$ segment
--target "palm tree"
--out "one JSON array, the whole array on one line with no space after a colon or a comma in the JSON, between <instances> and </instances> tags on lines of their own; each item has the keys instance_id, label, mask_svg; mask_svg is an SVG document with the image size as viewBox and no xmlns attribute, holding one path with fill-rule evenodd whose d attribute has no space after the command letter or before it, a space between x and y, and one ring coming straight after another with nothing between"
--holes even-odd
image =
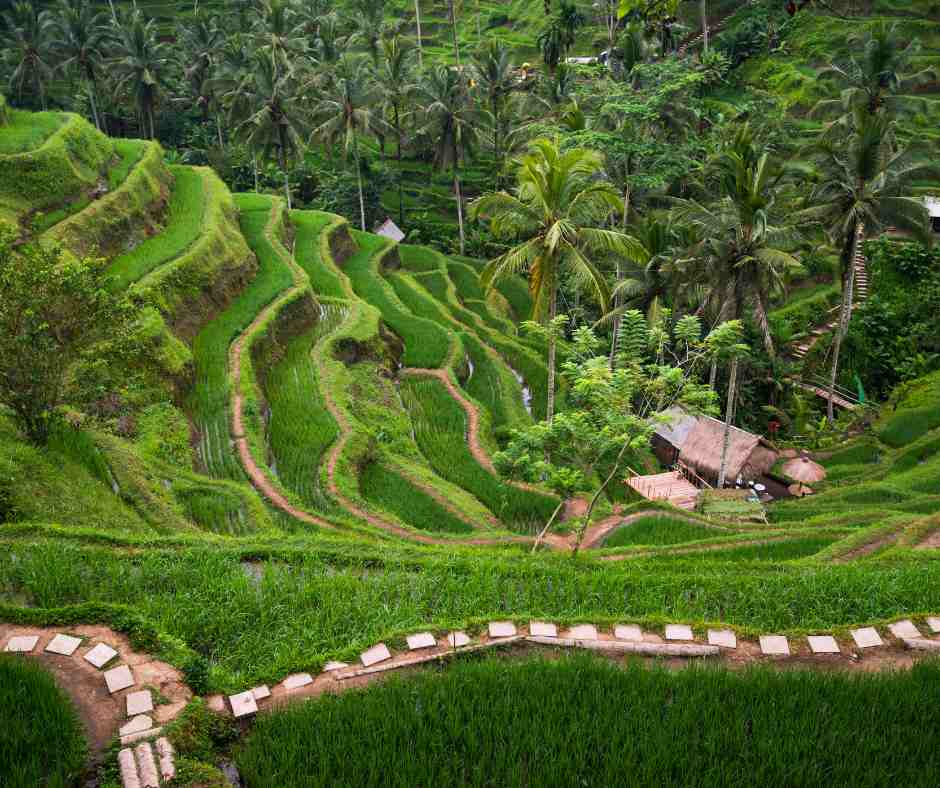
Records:
<instances>
[{"instance_id":1,"label":"palm tree","mask_svg":"<svg viewBox=\"0 0 940 788\"><path fill-rule=\"evenodd\" d=\"M499 174L502 168L502 135L504 123L504 114L509 96L515 87L514 67L510 59L510 53L507 47L499 41L494 39L483 45L474 57L474 72L476 81L485 95L485 100L493 125L493 142L496 173L496 186L499 187Z\"/></svg>"},{"instance_id":2,"label":"palm tree","mask_svg":"<svg viewBox=\"0 0 940 788\"><path fill-rule=\"evenodd\" d=\"M402 155L403 135L402 120L408 103L418 89L414 80L413 59L414 49L397 35L391 38L382 40L383 58L381 65L376 74L376 81L380 92L385 113L391 115L393 129L395 133L399 199L399 223L404 224Z\"/></svg>"},{"instance_id":3,"label":"palm tree","mask_svg":"<svg viewBox=\"0 0 940 788\"><path fill-rule=\"evenodd\" d=\"M11 8L0 16L3 22L4 33L1 40L7 50L7 56L14 67L10 77L10 86L16 92L18 99L22 100L24 92L29 88L34 94L39 96L41 109L46 110L46 85L52 77L53 67L48 63L49 51L46 32L47 26L47 12L40 11L36 0L22 0L14 3Z\"/></svg>"},{"instance_id":4,"label":"palm tree","mask_svg":"<svg viewBox=\"0 0 940 788\"><path fill-rule=\"evenodd\" d=\"M554 15L546 22L545 26L538 35L536 41L550 75L554 77L555 71L562 59L565 48L566 32L559 18Z\"/></svg>"},{"instance_id":5,"label":"palm tree","mask_svg":"<svg viewBox=\"0 0 940 788\"><path fill-rule=\"evenodd\" d=\"M750 307L768 354L772 359L775 350L767 316L770 297L783 291L789 273L801 270L799 262L783 248L794 244L800 236L785 217L786 206L781 205L784 195L780 182L782 171L767 151L755 145L750 128L746 125L739 130L730 146L716 161L722 198L707 206L693 199L673 199L675 221L692 229L699 238L685 256L671 264L670 271L686 282L686 288L695 287L702 281L708 281L708 298L721 320L740 319L746 306Z\"/></svg>"},{"instance_id":6,"label":"palm tree","mask_svg":"<svg viewBox=\"0 0 940 788\"><path fill-rule=\"evenodd\" d=\"M821 179L811 195L812 207L801 212L799 218L819 222L825 227L833 245L840 249L843 269L843 294L839 324L833 342L827 415L830 423L834 416L833 400L840 359L841 345L851 319L854 292L855 256L864 231L877 232L887 226L895 226L911 232L924 243L930 243L929 215L923 202L911 195L912 182L925 177L936 177L940 169L909 147L895 152L892 143L894 122L883 114L871 115L863 105L854 110L849 137L838 141L823 139L816 148L816 157Z\"/></svg>"},{"instance_id":7,"label":"palm tree","mask_svg":"<svg viewBox=\"0 0 940 788\"><path fill-rule=\"evenodd\" d=\"M256 48L270 59L275 79L283 72L292 70L294 59L306 53L306 42L302 34L303 24L296 8L287 0L260 0L255 12L253 31Z\"/></svg>"},{"instance_id":8,"label":"palm tree","mask_svg":"<svg viewBox=\"0 0 940 788\"><path fill-rule=\"evenodd\" d=\"M418 53L418 63L419 69L423 69L423 49L421 27L420 4L420 0L414 0L416 24L416 37Z\"/></svg>"},{"instance_id":9,"label":"palm tree","mask_svg":"<svg viewBox=\"0 0 940 788\"><path fill-rule=\"evenodd\" d=\"M344 55L337 64L332 80L313 108L313 114L320 124L312 133L330 145L342 140L345 159L352 148L356 171L360 208L361 230L366 231L366 219L359 148L359 136L385 126L384 122L374 114L373 107L379 102L369 63L361 58Z\"/></svg>"},{"instance_id":10,"label":"palm tree","mask_svg":"<svg viewBox=\"0 0 940 788\"><path fill-rule=\"evenodd\" d=\"M647 254L638 240L620 231L601 229L594 226L622 207L617 189L602 178L603 160L598 152L582 148L561 152L557 142L540 138L532 143L529 152L518 160L515 194L496 191L480 198L471 205L471 217L488 218L497 237L522 241L518 245L488 263L481 276L481 283L489 290L499 278L526 272L534 302L533 318L553 326L557 313L558 284L563 276L593 292L602 309L607 307L608 290L605 278L588 256L616 254L638 263L647 260ZM557 344L554 331L550 331L548 343L548 387L547 420L553 419Z\"/></svg>"},{"instance_id":11,"label":"palm tree","mask_svg":"<svg viewBox=\"0 0 940 788\"><path fill-rule=\"evenodd\" d=\"M208 121L210 110L218 104L215 92L214 74L216 70L217 54L222 47L224 35L216 23L216 19L197 12L192 18L178 25L177 39L180 43L183 69L189 88L189 92L202 112L204 121ZM220 148L224 146L220 118L220 114L215 112L216 128Z\"/></svg>"},{"instance_id":12,"label":"palm tree","mask_svg":"<svg viewBox=\"0 0 940 788\"><path fill-rule=\"evenodd\" d=\"M740 321L723 322L709 333L705 340L706 351L712 359L713 367L722 361L727 361L730 367L721 456L717 484L718 489L723 488L726 480L726 472L730 443L730 432L733 425L738 388L738 375L740 361L747 356L747 346L741 342L743 330Z\"/></svg>"},{"instance_id":13,"label":"palm tree","mask_svg":"<svg viewBox=\"0 0 940 788\"><path fill-rule=\"evenodd\" d=\"M118 92L126 91L133 95L144 136L151 139L155 138L155 107L162 93L170 56L169 46L158 40L156 27L153 20L147 20L138 12L134 12L115 23L115 48L117 56L111 67L118 77L116 88Z\"/></svg>"},{"instance_id":14,"label":"palm tree","mask_svg":"<svg viewBox=\"0 0 940 788\"><path fill-rule=\"evenodd\" d=\"M566 2L562 1L558 14L558 19L561 27L564 32L563 42L565 54L575 43L578 29L584 25L587 21L585 16L577 7L574 3Z\"/></svg>"},{"instance_id":15,"label":"palm tree","mask_svg":"<svg viewBox=\"0 0 940 788\"><path fill-rule=\"evenodd\" d=\"M363 43L372 60L374 66L378 68L379 60L382 49L381 43L383 30L385 26L385 0L356 0L353 9L353 23L356 31L351 35L352 40Z\"/></svg>"},{"instance_id":16,"label":"palm tree","mask_svg":"<svg viewBox=\"0 0 940 788\"><path fill-rule=\"evenodd\" d=\"M460 68L460 52L458 40L457 21L457 12L458 14L457 4L461 0L447 0L448 8L448 14L451 24L453 45L457 67Z\"/></svg>"},{"instance_id":17,"label":"palm tree","mask_svg":"<svg viewBox=\"0 0 940 788\"><path fill-rule=\"evenodd\" d=\"M430 72L421 89L425 124L420 132L435 140L434 151L434 165L440 171L451 170L457 206L460 254L465 254L465 236L460 171L461 165L471 156L477 140L480 116L469 100L466 81L459 72L443 65Z\"/></svg>"},{"instance_id":18,"label":"palm tree","mask_svg":"<svg viewBox=\"0 0 940 788\"><path fill-rule=\"evenodd\" d=\"M88 83L90 104L96 128L103 130L97 104L97 79L102 63L107 42L108 30L105 14L94 11L93 7L84 0L62 0L48 20L49 48L58 58L58 68L64 71L74 71Z\"/></svg>"},{"instance_id":19,"label":"palm tree","mask_svg":"<svg viewBox=\"0 0 940 788\"><path fill-rule=\"evenodd\" d=\"M284 174L284 188L288 211L292 206L289 178L289 166L292 158L301 146L306 129L306 118L300 98L300 92L297 81L291 72L278 69L277 63L266 55L258 58L246 88L243 107L247 114L237 128L238 133L243 136L249 146L266 158L276 151L277 160Z\"/></svg>"}]
</instances>

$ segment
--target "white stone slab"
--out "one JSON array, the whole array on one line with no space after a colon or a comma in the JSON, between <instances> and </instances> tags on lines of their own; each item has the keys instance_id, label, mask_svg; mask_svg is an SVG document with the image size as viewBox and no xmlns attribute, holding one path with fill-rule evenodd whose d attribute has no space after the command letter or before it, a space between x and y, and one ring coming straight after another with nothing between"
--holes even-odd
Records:
<instances>
[{"instance_id":1,"label":"white stone slab","mask_svg":"<svg viewBox=\"0 0 940 788\"><path fill-rule=\"evenodd\" d=\"M387 660L391 658L391 654L388 648L384 643L381 643L362 653L360 657L363 666L368 667Z\"/></svg>"},{"instance_id":2,"label":"white stone slab","mask_svg":"<svg viewBox=\"0 0 940 788\"><path fill-rule=\"evenodd\" d=\"M127 715L130 717L151 712L153 709L153 702L150 690L141 690L135 692L129 693L126 698Z\"/></svg>"},{"instance_id":3,"label":"white stone slab","mask_svg":"<svg viewBox=\"0 0 940 788\"><path fill-rule=\"evenodd\" d=\"M266 685L261 685L256 687L251 690L254 696L256 701L259 701L270 697L271 693L270 688Z\"/></svg>"},{"instance_id":4,"label":"white stone slab","mask_svg":"<svg viewBox=\"0 0 940 788\"><path fill-rule=\"evenodd\" d=\"M472 641L465 632L460 631L456 631L449 634L447 640L449 645L453 648L459 648L467 645Z\"/></svg>"},{"instance_id":5,"label":"white stone slab","mask_svg":"<svg viewBox=\"0 0 940 788\"><path fill-rule=\"evenodd\" d=\"M118 655L118 651L103 643L99 643L90 650L84 655L84 659L95 667L99 669L103 668L108 662Z\"/></svg>"},{"instance_id":6,"label":"white stone slab","mask_svg":"<svg viewBox=\"0 0 940 788\"><path fill-rule=\"evenodd\" d=\"M774 635L764 635L760 637L760 646L761 650L764 655L772 656L779 655L786 656L790 655L789 645L786 637Z\"/></svg>"},{"instance_id":7,"label":"white stone slab","mask_svg":"<svg viewBox=\"0 0 940 788\"><path fill-rule=\"evenodd\" d=\"M151 729L154 725L152 718L146 715L142 714L132 718L132 719L120 728L119 733L122 737L137 733Z\"/></svg>"},{"instance_id":8,"label":"white stone slab","mask_svg":"<svg viewBox=\"0 0 940 788\"><path fill-rule=\"evenodd\" d=\"M82 639L62 634L57 634L46 647L45 651L66 656L71 656L77 649L81 643Z\"/></svg>"},{"instance_id":9,"label":"white stone slab","mask_svg":"<svg viewBox=\"0 0 940 788\"><path fill-rule=\"evenodd\" d=\"M488 628L489 636L492 638L496 638L511 637L517 634L516 626L511 622L503 621L489 623Z\"/></svg>"},{"instance_id":10,"label":"white stone slab","mask_svg":"<svg viewBox=\"0 0 940 788\"><path fill-rule=\"evenodd\" d=\"M889 625L890 630L894 636L900 639L922 638L922 635L913 623L909 620L903 620Z\"/></svg>"},{"instance_id":11,"label":"white stone slab","mask_svg":"<svg viewBox=\"0 0 940 788\"><path fill-rule=\"evenodd\" d=\"M129 688L135 684L135 680L129 667L125 664L107 671L103 674L108 688L109 693L113 694L122 690Z\"/></svg>"},{"instance_id":12,"label":"white stone slab","mask_svg":"<svg viewBox=\"0 0 940 788\"><path fill-rule=\"evenodd\" d=\"M591 624L582 624L571 627L568 632L568 637L579 640L598 640L598 633L596 627Z\"/></svg>"},{"instance_id":13,"label":"white stone slab","mask_svg":"<svg viewBox=\"0 0 940 788\"><path fill-rule=\"evenodd\" d=\"M413 651L426 648L434 648L437 644L436 639L432 633L428 632L424 632L411 635L407 637L407 642L409 649Z\"/></svg>"},{"instance_id":14,"label":"white stone slab","mask_svg":"<svg viewBox=\"0 0 940 788\"><path fill-rule=\"evenodd\" d=\"M308 673L300 673L287 676L283 681L282 686L287 690L295 690L313 683L313 677Z\"/></svg>"},{"instance_id":15,"label":"white stone slab","mask_svg":"<svg viewBox=\"0 0 940 788\"><path fill-rule=\"evenodd\" d=\"M807 639L811 650L813 654L837 654L841 653L838 643L834 637L829 635L824 635L820 636L808 636Z\"/></svg>"},{"instance_id":16,"label":"white stone slab","mask_svg":"<svg viewBox=\"0 0 940 788\"><path fill-rule=\"evenodd\" d=\"M130 748L121 749L118 755L118 760L123 788L140 788L140 781L138 776L137 767L133 752Z\"/></svg>"},{"instance_id":17,"label":"white stone slab","mask_svg":"<svg viewBox=\"0 0 940 788\"><path fill-rule=\"evenodd\" d=\"M614 630L614 635L616 639L625 641L640 642L644 639L641 627L637 625L617 625Z\"/></svg>"},{"instance_id":18,"label":"white stone slab","mask_svg":"<svg viewBox=\"0 0 940 788\"><path fill-rule=\"evenodd\" d=\"M20 653L27 653L34 650L39 640L39 636L14 636L8 642L4 650L7 652Z\"/></svg>"},{"instance_id":19,"label":"white stone slab","mask_svg":"<svg viewBox=\"0 0 940 788\"><path fill-rule=\"evenodd\" d=\"M665 640L672 641L693 640L694 637L691 626L680 624L667 624L665 628Z\"/></svg>"},{"instance_id":20,"label":"white stone slab","mask_svg":"<svg viewBox=\"0 0 940 788\"><path fill-rule=\"evenodd\" d=\"M235 718L240 718L255 714L257 713L258 709L255 698L251 690L229 696L229 701Z\"/></svg>"},{"instance_id":21,"label":"white stone slab","mask_svg":"<svg viewBox=\"0 0 940 788\"><path fill-rule=\"evenodd\" d=\"M176 775L174 752L172 745L166 737L162 737L156 740L156 747L159 758L159 765L161 777L164 781L170 781L174 779Z\"/></svg>"},{"instance_id":22,"label":"white stone slab","mask_svg":"<svg viewBox=\"0 0 940 788\"><path fill-rule=\"evenodd\" d=\"M876 629L872 627L864 627L866 628L855 629L851 630L851 634L856 644L860 648L866 648L882 646L884 645L883 641Z\"/></svg>"},{"instance_id":23,"label":"white stone slab","mask_svg":"<svg viewBox=\"0 0 940 788\"><path fill-rule=\"evenodd\" d=\"M152 749L149 743L145 742L138 745L135 749L141 785L141 788L159 788L159 779L158 772Z\"/></svg>"},{"instance_id":24,"label":"white stone slab","mask_svg":"<svg viewBox=\"0 0 940 788\"><path fill-rule=\"evenodd\" d=\"M143 740L150 739L160 735L163 730L160 726L124 736L120 738L121 745L126 746Z\"/></svg>"},{"instance_id":25,"label":"white stone slab","mask_svg":"<svg viewBox=\"0 0 940 788\"><path fill-rule=\"evenodd\" d=\"M737 648L737 640L735 632L727 629L719 630L709 629L707 633L709 644L723 648L733 649Z\"/></svg>"},{"instance_id":26,"label":"white stone slab","mask_svg":"<svg viewBox=\"0 0 940 788\"><path fill-rule=\"evenodd\" d=\"M324 666L323 670L326 672L330 672L338 670L349 667L348 663L343 662L339 661L328 661Z\"/></svg>"},{"instance_id":27,"label":"white stone slab","mask_svg":"<svg viewBox=\"0 0 940 788\"><path fill-rule=\"evenodd\" d=\"M546 622L536 621L530 621L529 626L529 632L531 636L550 637L557 637L557 628L555 624Z\"/></svg>"},{"instance_id":28,"label":"white stone slab","mask_svg":"<svg viewBox=\"0 0 940 788\"><path fill-rule=\"evenodd\" d=\"M933 634L940 633L940 617L929 617L926 620L927 625Z\"/></svg>"}]
</instances>

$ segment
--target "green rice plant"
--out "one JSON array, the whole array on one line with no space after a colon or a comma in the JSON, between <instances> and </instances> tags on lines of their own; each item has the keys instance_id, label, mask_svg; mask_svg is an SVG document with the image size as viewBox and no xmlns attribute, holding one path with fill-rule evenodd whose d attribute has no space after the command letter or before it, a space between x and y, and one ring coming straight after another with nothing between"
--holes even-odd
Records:
<instances>
[{"instance_id":1,"label":"green rice plant","mask_svg":"<svg viewBox=\"0 0 940 788\"><path fill-rule=\"evenodd\" d=\"M66 788L77 785L85 766L87 745L81 721L67 694L58 687L52 675L35 662L18 656L0 654L0 761L4 785L20 788L43 785L52 788Z\"/></svg>"},{"instance_id":2,"label":"green rice plant","mask_svg":"<svg viewBox=\"0 0 940 788\"><path fill-rule=\"evenodd\" d=\"M80 196L60 207L50 211L37 214L33 220L32 225L33 231L40 234L62 221L87 207L91 202L91 198L86 194L81 194Z\"/></svg>"},{"instance_id":3,"label":"green rice plant","mask_svg":"<svg viewBox=\"0 0 940 788\"><path fill-rule=\"evenodd\" d=\"M371 462L361 469L359 475L359 482L363 497L368 501L393 514L404 522L418 529L426 531L459 534L472 533L474 529L470 524L459 518L428 494L397 473L384 466L379 462Z\"/></svg>"},{"instance_id":4,"label":"green rice plant","mask_svg":"<svg viewBox=\"0 0 940 788\"><path fill-rule=\"evenodd\" d=\"M361 249L368 251L369 255L356 255L345 262L343 269L349 278L356 295L380 310L384 322L404 341L403 366L419 368L440 368L445 364L451 352L452 344L446 330L431 321L414 316L403 304L379 272L378 252L389 244L386 240L378 236L354 231L353 236Z\"/></svg>"},{"instance_id":5,"label":"green rice plant","mask_svg":"<svg viewBox=\"0 0 940 788\"><path fill-rule=\"evenodd\" d=\"M615 547L639 545L668 545L705 539L718 533L688 520L670 516L650 516L640 518L611 532L603 542L603 547Z\"/></svg>"},{"instance_id":6,"label":"green rice plant","mask_svg":"<svg viewBox=\"0 0 940 788\"><path fill-rule=\"evenodd\" d=\"M108 188L112 191L120 187L125 181L133 168L147 150L148 144L145 140L125 139L114 139L114 151L119 160L108 170Z\"/></svg>"},{"instance_id":7,"label":"green rice plant","mask_svg":"<svg viewBox=\"0 0 940 788\"><path fill-rule=\"evenodd\" d=\"M176 498L183 506L186 516L206 530L233 536L243 536L256 530L246 513L243 496L218 484L203 484L177 481L172 489Z\"/></svg>"},{"instance_id":8,"label":"green rice plant","mask_svg":"<svg viewBox=\"0 0 940 788\"><path fill-rule=\"evenodd\" d=\"M329 227L336 223L337 217L328 213L294 210L291 214L291 220L295 228L294 245L294 254L297 262L307 274L314 292L319 295L338 298L344 298L347 294L339 276L333 268L323 260L322 251L323 236Z\"/></svg>"},{"instance_id":9,"label":"green rice plant","mask_svg":"<svg viewBox=\"0 0 940 788\"><path fill-rule=\"evenodd\" d=\"M552 496L518 488L503 482L479 464L472 456L466 442L466 415L460 405L451 398L444 387L436 380L413 378L403 381L401 386L402 396L414 426L415 438L424 456L439 475L470 492L503 522L515 530L530 532L547 522L558 502Z\"/></svg>"},{"instance_id":10,"label":"green rice plant","mask_svg":"<svg viewBox=\"0 0 940 788\"><path fill-rule=\"evenodd\" d=\"M819 536L780 541L770 541L762 543L736 547L724 550L716 550L695 555L701 560L716 561L756 561L777 562L807 557L819 552L838 540L830 536Z\"/></svg>"},{"instance_id":11,"label":"green rice plant","mask_svg":"<svg viewBox=\"0 0 940 788\"><path fill-rule=\"evenodd\" d=\"M0 155L14 155L32 151L40 146L59 129L68 117L57 112L32 112L8 108L4 114L5 122L0 125Z\"/></svg>"},{"instance_id":12,"label":"green rice plant","mask_svg":"<svg viewBox=\"0 0 940 788\"><path fill-rule=\"evenodd\" d=\"M630 662L625 667L597 657L569 654L555 658L463 660L443 671L394 678L363 691L324 696L262 716L235 756L241 774L250 786L407 786L437 784L472 786L626 785L651 786L818 784L876 786L891 783L922 785L940 766L931 735L940 723L937 704L911 702L929 696L940 677L938 665L927 662L909 671L853 674L837 671L780 671L765 667L739 671L708 667L674 670ZM538 720L538 725L520 725L520 720Z\"/></svg>"},{"instance_id":13,"label":"green rice plant","mask_svg":"<svg viewBox=\"0 0 940 788\"><path fill-rule=\"evenodd\" d=\"M400 244L398 248L402 266L406 270L413 273L435 271L439 270L440 263L438 257L432 250L425 247L417 246L406 244Z\"/></svg>"},{"instance_id":14,"label":"green rice plant","mask_svg":"<svg viewBox=\"0 0 940 788\"><path fill-rule=\"evenodd\" d=\"M114 290L124 290L157 267L180 256L198 239L206 221L209 195L206 179L202 171L190 167L174 166L170 168L174 178L163 228L159 233L143 241L132 250L117 257L108 268Z\"/></svg>"}]
</instances>

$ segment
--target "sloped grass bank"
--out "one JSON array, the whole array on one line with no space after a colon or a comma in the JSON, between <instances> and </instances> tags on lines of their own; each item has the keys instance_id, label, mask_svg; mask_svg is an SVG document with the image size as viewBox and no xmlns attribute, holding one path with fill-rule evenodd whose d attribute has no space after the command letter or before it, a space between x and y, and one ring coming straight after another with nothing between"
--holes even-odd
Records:
<instances>
[{"instance_id":1,"label":"sloped grass bank","mask_svg":"<svg viewBox=\"0 0 940 788\"><path fill-rule=\"evenodd\" d=\"M757 785L927 785L940 766L932 733L940 724L940 707L926 701L940 677L938 664L922 664L907 672L853 675L755 669L736 673L716 668L691 668L675 671L632 663L623 668L597 658L582 656L547 659L464 661L442 672L395 679L369 689L295 705L261 718L236 756L242 774L251 786L405 786L442 784L470 786Z\"/></svg>"},{"instance_id":2,"label":"sloped grass bank","mask_svg":"<svg viewBox=\"0 0 940 788\"><path fill-rule=\"evenodd\" d=\"M12 788L43 785L53 788L66 788L77 785L87 757L87 746L81 722L68 696L56 684L51 674L36 663L24 657L0 654L0 778L5 786Z\"/></svg>"},{"instance_id":3,"label":"sloped grass bank","mask_svg":"<svg viewBox=\"0 0 940 788\"><path fill-rule=\"evenodd\" d=\"M705 539L711 536L722 535L721 531L710 529L681 518L670 517L666 514L659 516L652 516L640 518L610 533L602 545L607 548L625 546L648 545L668 545Z\"/></svg>"}]
</instances>

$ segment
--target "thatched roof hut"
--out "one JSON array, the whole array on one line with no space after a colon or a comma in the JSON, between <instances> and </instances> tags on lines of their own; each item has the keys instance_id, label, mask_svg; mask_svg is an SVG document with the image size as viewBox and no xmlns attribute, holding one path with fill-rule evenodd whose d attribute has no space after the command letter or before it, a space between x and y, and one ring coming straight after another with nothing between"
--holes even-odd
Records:
<instances>
[{"instance_id":1,"label":"thatched roof hut","mask_svg":"<svg viewBox=\"0 0 940 788\"><path fill-rule=\"evenodd\" d=\"M709 483L716 484L720 470L725 426L723 422L706 416L698 417L680 449L679 461L692 469ZM773 466L777 458L776 452L762 437L731 426L726 466L726 479L732 483L739 477L746 480L755 479L767 473Z\"/></svg>"}]
</instances>

